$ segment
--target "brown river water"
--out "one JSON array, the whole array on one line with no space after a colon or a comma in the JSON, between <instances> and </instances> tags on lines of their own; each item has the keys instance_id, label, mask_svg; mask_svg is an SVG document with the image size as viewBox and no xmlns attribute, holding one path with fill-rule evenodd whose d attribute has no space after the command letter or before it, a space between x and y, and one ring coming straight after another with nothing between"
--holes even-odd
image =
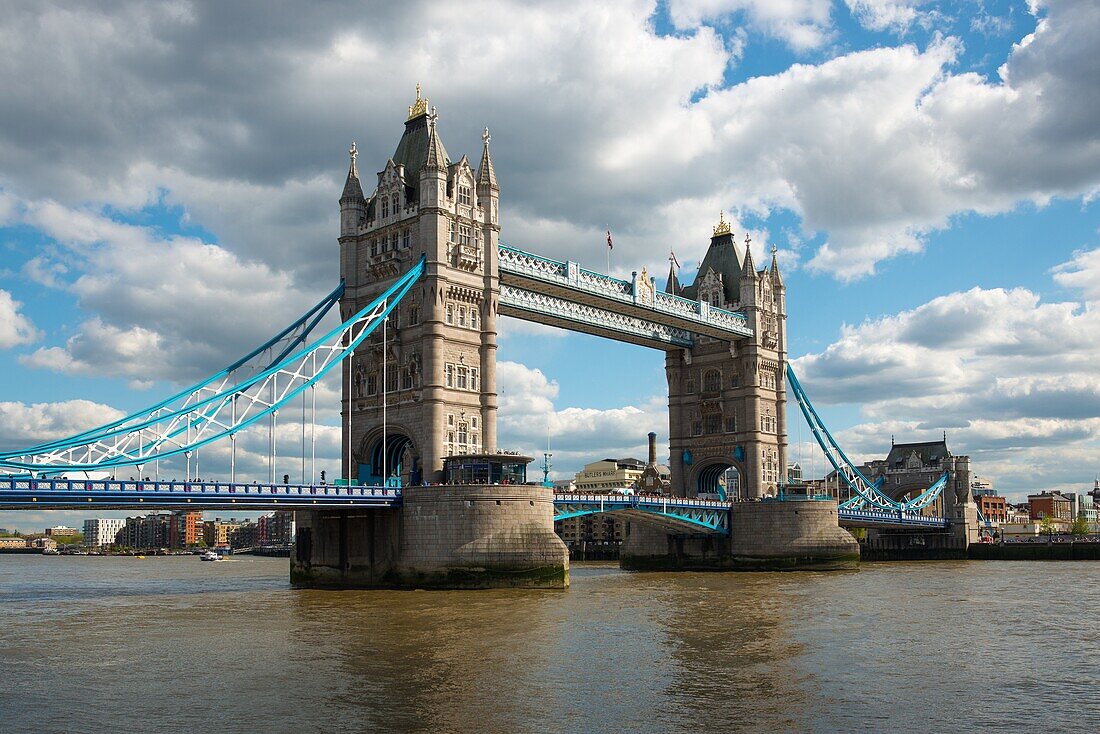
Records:
<instances>
[{"instance_id":1,"label":"brown river water","mask_svg":"<svg viewBox=\"0 0 1100 734\"><path fill-rule=\"evenodd\" d=\"M630 574L609 565L574 566L569 591L392 592L388 591L301 591L288 588L288 560L244 557L217 564L190 558L47 557L0 555L0 732L689 732L1100 731L1100 562L1046 563L977 562L869 564L854 572L765 574Z\"/></svg>"}]
</instances>

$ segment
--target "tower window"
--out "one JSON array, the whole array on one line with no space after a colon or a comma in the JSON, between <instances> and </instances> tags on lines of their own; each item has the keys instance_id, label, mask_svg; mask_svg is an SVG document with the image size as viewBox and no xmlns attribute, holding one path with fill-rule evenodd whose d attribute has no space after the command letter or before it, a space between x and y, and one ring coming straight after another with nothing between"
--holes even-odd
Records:
<instances>
[{"instance_id":1,"label":"tower window","mask_svg":"<svg viewBox=\"0 0 1100 734\"><path fill-rule=\"evenodd\" d=\"M459 186L459 203L465 205L471 205L471 191L469 187L465 186Z\"/></svg>"},{"instance_id":2,"label":"tower window","mask_svg":"<svg viewBox=\"0 0 1100 734\"><path fill-rule=\"evenodd\" d=\"M456 241L456 225L454 221L451 221L449 227L449 241L453 243Z\"/></svg>"},{"instance_id":3,"label":"tower window","mask_svg":"<svg viewBox=\"0 0 1100 734\"><path fill-rule=\"evenodd\" d=\"M446 309L446 324L454 324L454 306L451 304L447 304Z\"/></svg>"},{"instance_id":4,"label":"tower window","mask_svg":"<svg viewBox=\"0 0 1100 734\"><path fill-rule=\"evenodd\" d=\"M377 375L373 373L367 377L367 395L375 395L377 392Z\"/></svg>"},{"instance_id":5,"label":"tower window","mask_svg":"<svg viewBox=\"0 0 1100 734\"><path fill-rule=\"evenodd\" d=\"M460 307L458 311L458 325L464 328L467 324L467 309L464 307Z\"/></svg>"},{"instance_id":6,"label":"tower window","mask_svg":"<svg viewBox=\"0 0 1100 734\"><path fill-rule=\"evenodd\" d=\"M450 388L454 387L454 366L451 364L447 364L445 367L445 383L446 387Z\"/></svg>"},{"instance_id":7,"label":"tower window","mask_svg":"<svg viewBox=\"0 0 1100 734\"><path fill-rule=\"evenodd\" d=\"M722 429L722 420L721 415L717 414L705 416L704 431L707 435L720 433Z\"/></svg>"},{"instance_id":8,"label":"tower window","mask_svg":"<svg viewBox=\"0 0 1100 734\"><path fill-rule=\"evenodd\" d=\"M704 392L718 392L721 388L721 373L717 370L709 370L704 375Z\"/></svg>"},{"instance_id":9,"label":"tower window","mask_svg":"<svg viewBox=\"0 0 1100 734\"><path fill-rule=\"evenodd\" d=\"M477 368L470 368L470 389L475 391L479 389L478 384L478 372Z\"/></svg>"},{"instance_id":10,"label":"tower window","mask_svg":"<svg viewBox=\"0 0 1100 734\"><path fill-rule=\"evenodd\" d=\"M457 389L466 390L468 383L468 372L467 368L463 366L459 366L456 370L456 385Z\"/></svg>"},{"instance_id":11,"label":"tower window","mask_svg":"<svg viewBox=\"0 0 1100 734\"><path fill-rule=\"evenodd\" d=\"M479 329L479 320L478 311L475 307L470 310L470 327L474 329Z\"/></svg>"},{"instance_id":12,"label":"tower window","mask_svg":"<svg viewBox=\"0 0 1100 734\"><path fill-rule=\"evenodd\" d=\"M405 229L402 234L402 245L403 249L409 249L411 241L410 229Z\"/></svg>"},{"instance_id":13,"label":"tower window","mask_svg":"<svg viewBox=\"0 0 1100 734\"><path fill-rule=\"evenodd\" d=\"M393 210L395 215L399 213L400 207L400 200L398 194L394 194L392 197L392 204Z\"/></svg>"},{"instance_id":14,"label":"tower window","mask_svg":"<svg viewBox=\"0 0 1100 734\"><path fill-rule=\"evenodd\" d=\"M389 201L384 195L381 199L381 218L388 218L389 214Z\"/></svg>"}]
</instances>

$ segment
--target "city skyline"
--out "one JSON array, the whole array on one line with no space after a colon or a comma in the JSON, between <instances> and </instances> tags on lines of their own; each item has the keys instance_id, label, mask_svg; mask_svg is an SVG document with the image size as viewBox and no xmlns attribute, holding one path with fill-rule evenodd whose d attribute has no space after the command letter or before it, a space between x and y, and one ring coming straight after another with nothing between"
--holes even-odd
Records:
<instances>
[{"instance_id":1,"label":"city skyline","mask_svg":"<svg viewBox=\"0 0 1100 734\"><path fill-rule=\"evenodd\" d=\"M334 284L337 203L351 140L357 141L365 174L382 169L418 80L440 112L440 133L454 155L478 153L481 126L493 128L494 159L502 186L502 241L604 269L604 229L614 232L611 270L620 277L646 266L663 286L669 249L692 278L721 209L739 237L750 236L760 261L773 244L789 287L790 354L800 376L855 459L882 457L895 434L900 442L940 436L1011 497L1053 487L1080 491L1091 485L1100 428L1100 365L1091 305L1100 294L1095 196L1096 90L1088 80L1089 41L1100 23L1096 10L1045 3L993 5L966 19L922 5L853 3L803 15L729 3L568 7L533 29L541 43L508 45L512 68L579 42L592 68L558 59L536 84L477 65L479 44L461 75L445 65L446 44L398 77L371 78L355 70L371 59L408 53L417 43L407 29L462 20L433 7L392 10L376 31L319 10L308 32L279 24L286 19L241 26L243 47L280 37L263 65L178 72L222 42L210 29L245 19L136 8L13 17L12 65L28 73L4 75L20 114L0 123L0 362L11 387L0 401L0 437L7 449L97 425L222 365L254 345L239 343L241 331L258 343L311 304ZM541 453L549 426L558 477L595 458L644 455L646 432L668 437L662 359L642 349L503 320L500 367L500 445ZM65 60L46 60L31 39L61 35L113 49L66 83ZM321 429L330 477L339 466L338 385L327 385L329 427ZM791 409L791 460L808 464L808 434ZM244 465L258 471L266 437L243 439ZM147 69L133 69L125 54L164 45ZM605 63L619 52L645 44L630 70ZM180 92L170 102L141 101L154 83ZM481 30L484 40L509 37L508 26ZM204 460L224 475L225 451ZM225 108L214 107L223 91L238 94ZM122 30L139 19L144 32L126 37ZM286 421L283 440L293 445L296 425ZM102 22L78 29L82 12ZM189 84L203 87L192 98L181 93Z\"/></svg>"}]
</instances>

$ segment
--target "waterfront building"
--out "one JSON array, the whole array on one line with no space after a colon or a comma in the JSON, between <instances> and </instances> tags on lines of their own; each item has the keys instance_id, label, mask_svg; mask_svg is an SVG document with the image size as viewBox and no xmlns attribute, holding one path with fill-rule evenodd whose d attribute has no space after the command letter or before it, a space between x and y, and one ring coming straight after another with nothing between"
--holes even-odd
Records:
<instances>
[{"instance_id":1,"label":"waterfront building","mask_svg":"<svg viewBox=\"0 0 1100 734\"><path fill-rule=\"evenodd\" d=\"M26 548L28 544L26 539L22 537L0 537L0 549L15 549Z\"/></svg>"},{"instance_id":2,"label":"waterfront building","mask_svg":"<svg viewBox=\"0 0 1100 734\"><path fill-rule=\"evenodd\" d=\"M202 538L202 511L174 511L172 515L169 530L169 542L168 547L178 549L196 546Z\"/></svg>"},{"instance_id":3,"label":"waterfront building","mask_svg":"<svg viewBox=\"0 0 1100 734\"><path fill-rule=\"evenodd\" d=\"M1086 521L1090 523L1097 523L1097 510L1093 499L1089 493L1076 493L1068 496L1073 501L1072 514L1073 519L1082 515Z\"/></svg>"},{"instance_id":4,"label":"waterfront building","mask_svg":"<svg viewBox=\"0 0 1100 734\"><path fill-rule=\"evenodd\" d=\"M80 533L80 531L75 528L68 527L63 525L53 526L55 527L46 528L44 532L45 536L54 538L72 536Z\"/></svg>"},{"instance_id":5,"label":"waterfront building","mask_svg":"<svg viewBox=\"0 0 1100 734\"><path fill-rule=\"evenodd\" d=\"M123 528L116 537L116 544L133 548L164 548L168 547L170 532L171 514L151 514L146 516L128 517Z\"/></svg>"},{"instance_id":6,"label":"waterfront building","mask_svg":"<svg viewBox=\"0 0 1100 734\"><path fill-rule=\"evenodd\" d=\"M1040 520L1047 517L1068 521L1072 521L1074 517L1073 512L1074 501L1059 492L1051 491L1044 491L1037 494L1028 495L1029 515L1030 520Z\"/></svg>"},{"instance_id":7,"label":"waterfront building","mask_svg":"<svg viewBox=\"0 0 1100 734\"><path fill-rule=\"evenodd\" d=\"M229 535L229 544L231 548L238 549L253 548L259 545L258 540L258 526L257 522L251 521L244 521L234 530Z\"/></svg>"},{"instance_id":8,"label":"waterfront building","mask_svg":"<svg viewBox=\"0 0 1100 734\"><path fill-rule=\"evenodd\" d=\"M262 546L270 546L289 545L293 543L295 534L295 526L294 511L277 511L270 514L262 516L257 520L257 545Z\"/></svg>"},{"instance_id":9,"label":"waterfront building","mask_svg":"<svg viewBox=\"0 0 1100 734\"><path fill-rule=\"evenodd\" d=\"M975 495L975 502L980 513L987 519L996 523L1003 523L1008 521L1008 506L1005 498L992 494L982 494L980 495Z\"/></svg>"},{"instance_id":10,"label":"waterfront building","mask_svg":"<svg viewBox=\"0 0 1100 734\"><path fill-rule=\"evenodd\" d=\"M117 535L126 525L126 519L108 518L84 519L83 526L84 546L92 548L99 548L115 544Z\"/></svg>"},{"instance_id":11,"label":"waterfront building","mask_svg":"<svg viewBox=\"0 0 1100 734\"><path fill-rule=\"evenodd\" d=\"M243 521L239 521L235 519L231 519L227 521L217 518L214 520L204 522L204 541L208 547L231 547L234 533L243 525Z\"/></svg>"},{"instance_id":12,"label":"waterfront building","mask_svg":"<svg viewBox=\"0 0 1100 734\"><path fill-rule=\"evenodd\" d=\"M612 489L628 487L633 487L644 471L646 464L640 460L632 458L625 458L619 459L608 458L586 464L581 471L576 473L575 480L577 491L584 492L605 493Z\"/></svg>"},{"instance_id":13,"label":"waterfront building","mask_svg":"<svg viewBox=\"0 0 1100 734\"><path fill-rule=\"evenodd\" d=\"M56 550L58 543L51 537L38 537L26 540L26 546L44 550Z\"/></svg>"},{"instance_id":14,"label":"waterfront building","mask_svg":"<svg viewBox=\"0 0 1100 734\"><path fill-rule=\"evenodd\" d=\"M577 548L592 544L614 546L621 545L626 533L626 522L622 519L609 515L595 514L561 520L554 523L556 532L570 549Z\"/></svg>"}]
</instances>

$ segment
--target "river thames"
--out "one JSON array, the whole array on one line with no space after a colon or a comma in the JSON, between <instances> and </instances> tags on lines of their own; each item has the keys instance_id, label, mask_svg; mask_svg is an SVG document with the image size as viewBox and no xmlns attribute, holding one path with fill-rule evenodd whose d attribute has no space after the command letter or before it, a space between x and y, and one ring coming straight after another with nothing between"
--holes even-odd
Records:
<instances>
[{"instance_id":1,"label":"river thames","mask_svg":"<svg viewBox=\"0 0 1100 734\"><path fill-rule=\"evenodd\" d=\"M1100 563L981 563L866 564L854 572L763 574L629 574L609 565L574 567L569 591L386 592L290 590L285 559L242 557L215 565L192 558L146 558L0 556L0 731L279 732L412 731L435 732L1029 731L1100 731Z\"/></svg>"}]
</instances>

